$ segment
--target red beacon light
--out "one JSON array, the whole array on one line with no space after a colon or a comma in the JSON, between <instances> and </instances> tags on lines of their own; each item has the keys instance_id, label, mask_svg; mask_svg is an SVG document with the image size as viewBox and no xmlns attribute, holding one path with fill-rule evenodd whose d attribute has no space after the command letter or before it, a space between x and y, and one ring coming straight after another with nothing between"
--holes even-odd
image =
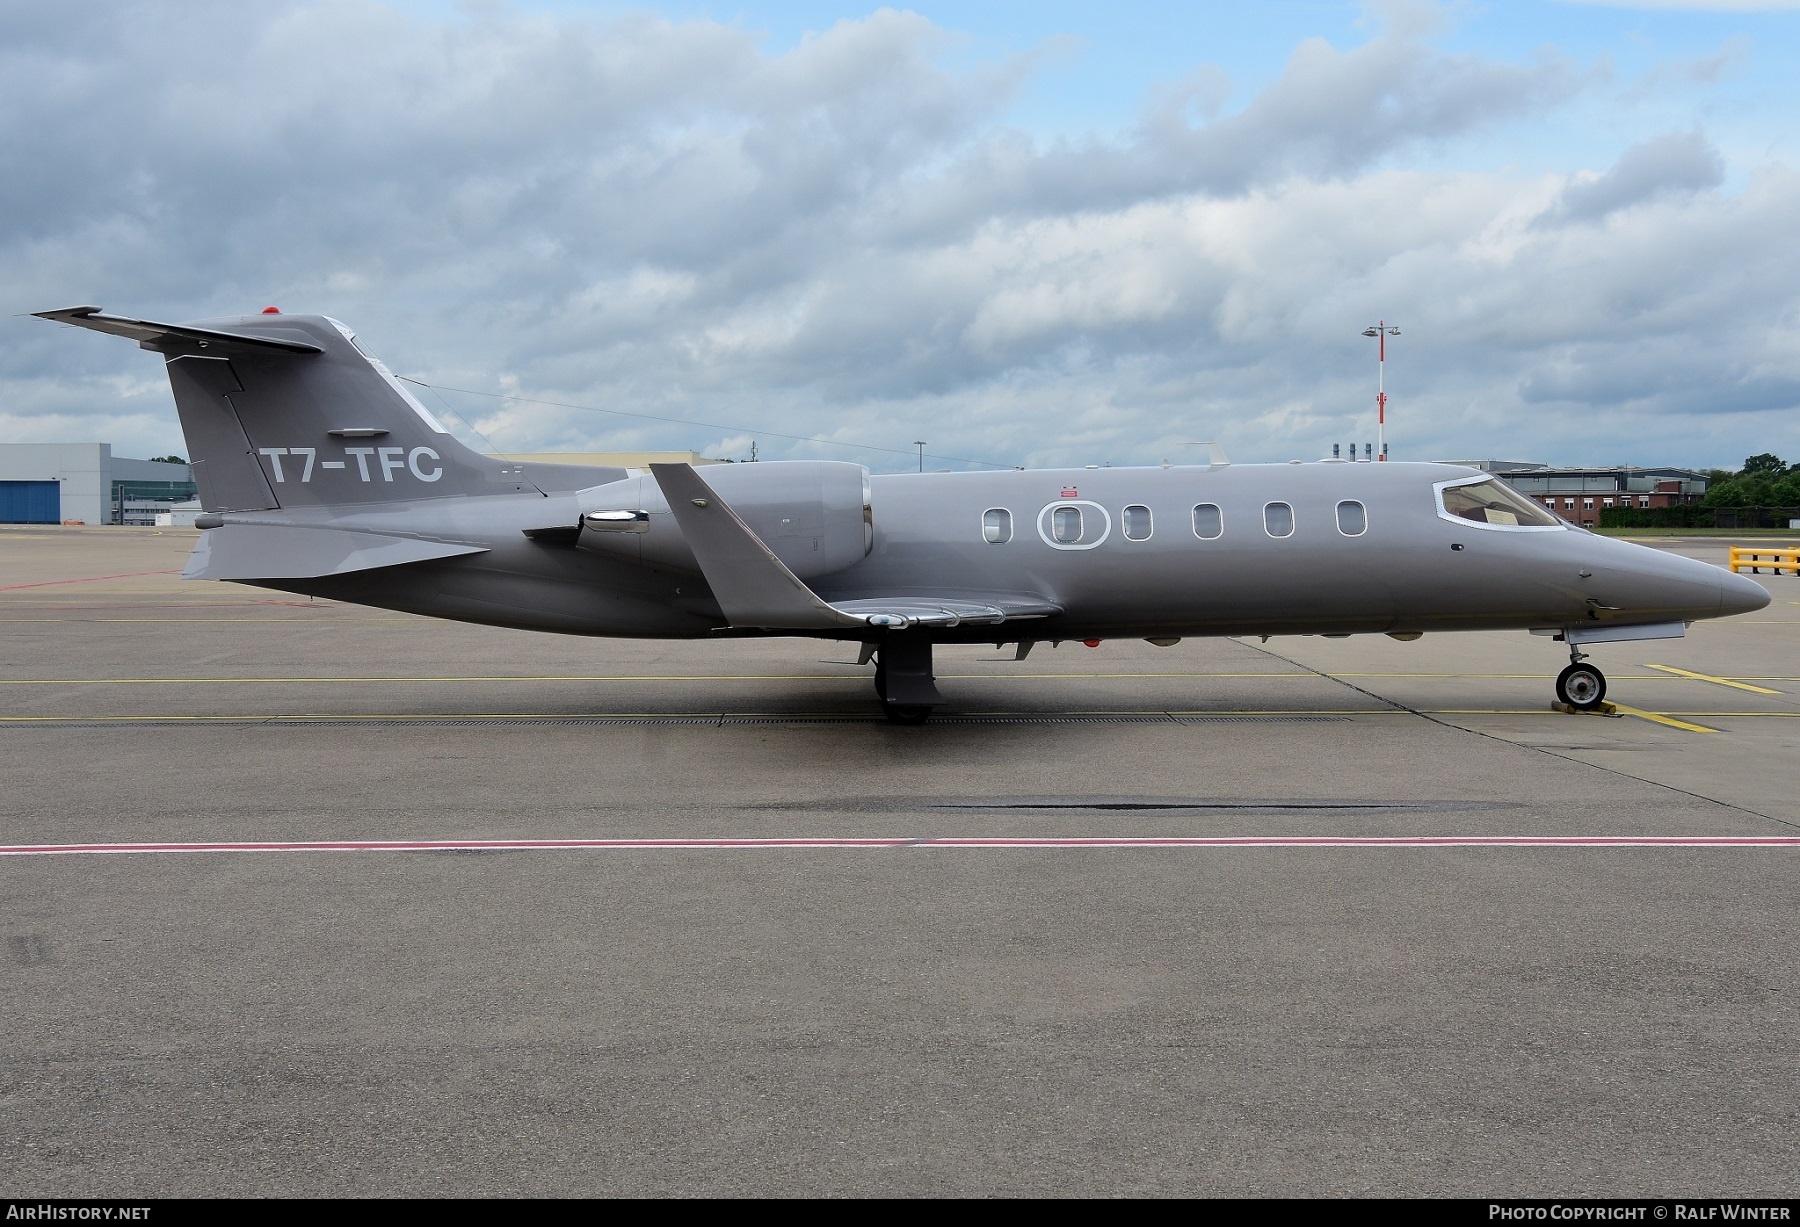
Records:
<instances>
[{"instance_id":1,"label":"red beacon light","mask_svg":"<svg viewBox=\"0 0 1800 1227\"><path fill-rule=\"evenodd\" d=\"M261 313L265 315L277 315L281 314L280 309L276 306L266 306Z\"/></svg>"}]
</instances>

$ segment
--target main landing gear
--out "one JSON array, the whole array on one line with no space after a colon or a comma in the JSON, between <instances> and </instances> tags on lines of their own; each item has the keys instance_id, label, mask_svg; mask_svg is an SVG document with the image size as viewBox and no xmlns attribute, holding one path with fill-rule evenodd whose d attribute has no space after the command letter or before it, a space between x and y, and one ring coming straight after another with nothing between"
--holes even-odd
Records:
<instances>
[{"instance_id":1,"label":"main landing gear","mask_svg":"<svg viewBox=\"0 0 1800 1227\"><path fill-rule=\"evenodd\" d=\"M1576 645L1570 644L1571 663L1558 675L1555 688L1558 701L1579 711L1592 711L1601 708L1606 691L1606 679L1598 668L1585 662L1588 658Z\"/></svg>"},{"instance_id":2,"label":"main landing gear","mask_svg":"<svg viewBox=\"0 0 1800 1227\"><path fill-rule=\"evenodd\" d=\"M929 719L934 709L944 701L935 684L932 665L932 643L921 635L899 632L888 634L876 649L875 689L882 701L885 716L892 723L903 725L921 725Z\"/></svg>"}]
</instances>

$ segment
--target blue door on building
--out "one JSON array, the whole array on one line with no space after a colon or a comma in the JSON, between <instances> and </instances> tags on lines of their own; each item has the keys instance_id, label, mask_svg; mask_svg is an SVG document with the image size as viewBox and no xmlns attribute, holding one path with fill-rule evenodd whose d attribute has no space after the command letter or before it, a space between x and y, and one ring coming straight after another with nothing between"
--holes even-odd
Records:
<instances>
[{"instance_id":1,"label":"blue door on building","mask_svg":"<svg viewBox=\"0 0 1800 1227\"><path fill-rule=\"evenodd\" d=\"M0 481L0 523L59 523L61 519L60 498L60 483L52 481Z\"/></svg>"}]
</instances>

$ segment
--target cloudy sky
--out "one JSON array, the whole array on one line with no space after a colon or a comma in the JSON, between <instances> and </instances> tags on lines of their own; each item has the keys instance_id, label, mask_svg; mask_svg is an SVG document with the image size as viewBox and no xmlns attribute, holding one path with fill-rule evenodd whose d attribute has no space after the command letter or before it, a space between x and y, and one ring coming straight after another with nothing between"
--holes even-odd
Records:
<instances>
[{"instance_id":1,"label":"cloudy sky","mask_svg":"<svg viewBox=\"0 0 1800 1227\"><path fill-rule=\"evenodd\" d=\"M820 1L621 5L551 0L239 0L63 5L0 1L0 441L110 441L121 456L185 450L159 363L127 343L15 316L80 303L179 321L248 313L270 304L343 318L394 369L440 389L422 396L473 446L506 450L692 448L717 456L857 459L878 469L910 468L920 438L931 466L1178 462L1214 438L1238 461L1311 458L1374 435L1375 352L1360 330L1382 317L1402 326L1387 364L1393 456L1732 466L1756 451L1800 457L1800 3L1335 2L1169 3L994 0L886 9Z\"/></svg>"}]
</instances>

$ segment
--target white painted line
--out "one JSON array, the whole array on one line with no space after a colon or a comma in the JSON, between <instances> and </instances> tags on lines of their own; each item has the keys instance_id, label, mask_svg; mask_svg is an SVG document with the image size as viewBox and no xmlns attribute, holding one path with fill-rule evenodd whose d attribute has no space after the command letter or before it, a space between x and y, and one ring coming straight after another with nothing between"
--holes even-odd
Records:
<instances>
[{"instance_id":1,"label":"white painted line","mask_svg":"<svg viewBox=\"0 0 1800 1227\"><path fill-rule=\"evenodd\" d=\"M1581 836L1470 835L1363 837L1324 836L1114 837L866 837L555 839L486 840L466 839L406 840L267 841L0 845L0 856L80 855L158 853L361 852L455 851L814 850L873 849L1015 850L1027 849L1444 848L1751 848L1800 849L1800 836L1667 836L1645 835Z\"/></svg>"}]
</instances>

